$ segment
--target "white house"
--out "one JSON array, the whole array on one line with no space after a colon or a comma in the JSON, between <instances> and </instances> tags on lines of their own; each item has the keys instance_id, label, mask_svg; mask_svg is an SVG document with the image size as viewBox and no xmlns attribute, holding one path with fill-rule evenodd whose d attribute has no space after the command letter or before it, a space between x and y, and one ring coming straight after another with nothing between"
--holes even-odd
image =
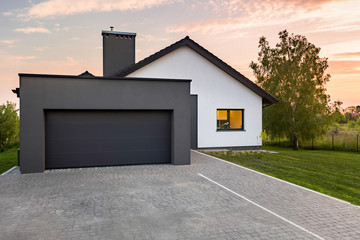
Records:
<instances>
[{"instance_id":1,"label":"white house","mask_svg":"<svg viewBox=\"0 0 360 240\"><path fill-rule=\"evenodd\" d=\"M197 148L215 148L230 147L251 148L255 146L261 145L261 139L258 138L262 130L262 107L278 102L277 99L248 79L204 48L188 37L185 38L131 66L115 74L115 76L128 77L187 79L191 79L191 94L198 96L197 111Z\"/></svg>"}]
</instances>

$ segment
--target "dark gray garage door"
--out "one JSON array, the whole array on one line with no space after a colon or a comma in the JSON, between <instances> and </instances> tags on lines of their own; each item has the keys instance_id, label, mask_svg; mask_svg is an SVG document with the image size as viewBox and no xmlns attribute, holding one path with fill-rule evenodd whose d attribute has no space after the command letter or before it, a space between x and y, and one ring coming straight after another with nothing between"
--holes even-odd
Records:
<instances>
[{"instance_id":1,"label":"dark gray garage door","mask_svg":"<svg viewBox=\"0 0 360 240\"><path fill-rule=\"evenodd\" d=\"M45 117L46 165L47 169L57 168L78 167L105 166L135 164L164 163L171 162L171 111L46 111Z\"/></svg>"}]
</instances>

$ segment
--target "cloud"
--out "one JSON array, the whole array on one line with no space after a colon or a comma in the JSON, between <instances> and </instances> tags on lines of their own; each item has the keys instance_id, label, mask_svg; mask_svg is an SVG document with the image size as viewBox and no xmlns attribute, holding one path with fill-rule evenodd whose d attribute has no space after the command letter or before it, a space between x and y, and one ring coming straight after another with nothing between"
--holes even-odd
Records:
<instances>
[{"instance_id":1,"label":"cloud","mask_svg":"<svg viewBox=\"0 0 360 240\"><path fill-rule=\"evenodd\" d=\"M160 37L148 34L139 34L138 39L139 40L148 42L149 41L166 41L170 40L168 38Z\"/></svg>"},{"instance_id":2,"label":"cloud","mask_svg":"<svg viewBox=\"0 0 360 240\"><path fill-rule=\"evenodd\" d=\"M277 19L273 18L272 20L265 19L260 17L252 20L247 19L243 17L237 17L239 18L222 19L208 20L192 23L188 23L170 26L166 28L166 31L172 33L205 33L216 34L225 33L231 31L236 33L239 37L244 35L246 33L239 33L239 30L251 29L260 27L262 28L278 24L282 24L284 20L282 19Z\"/></svg>"},{"instance_id":3,"label":"cloud","mask_svg":"<svg viewBox=\"0 0 360 240\"><path fill-rule=\"evenodd\" d=\"M229 31L241 30L249 28L262 28L271 25L282 24L290 19L293 21L303 14L299 13L305 11L291 4L287 4L282 1L258 0L247 1L237 0L214 0L209 3L214 8L212 9L216 14L209 19L195 22L190 22L171 26L167 28L167 32L186 32L191 33L195 32L206 33L215 33L213 34L223 33Z\"/></svg>"},{"instance_id":4,"label":"cloud","mask_svg":"<svg viewBox=\"0 0 360 240\"><path fill-rule=\"evenodd\" d=\"M12 55L5 51L0 49L0 71L1 75L0 86L0 104L9 100L16 102L18 102L18 98L15 97L17 96L10 91L19 86L19 79L18 74L19 72L26 73L60 74L77 75L85 71L85 69L89 70L92 74L101 75L102 73L102 68L97 65L92 66L92 67L87 64L86 69L83 61L72 58L71 57L58 59L54 58L53 60L43 60L38 57L34 59L30 59L26 60L27 58L32 56L26 56L24 61L24 56L16 56Z\"/></svg>"},{"instance_id":5,"label":"cloud","mask_svg":"<svg viewBox=\"0 0 360 240\"><path fill-rule=\"evenodd\" d=\"M278 0L278 2L281 2L294 5L305 8L316 8L322 5L333 2L339 2L344 0Z\"/></svg>"},{"instance_id":6,"label":"cloud","mask_svg":"<svg viewBox=\"0 0 360 240\"><path fill-rule=\"evenodd\" d=\"M75 40L76 41L81 39L78 37L74 37L67 40Z\"/></svg>"},{"instance_id":7,"label":"cloud","mask_svg":"<svg viewBox=\"0 0 360 240\"><path fill-rule=\"evenodd\" d=\"M345 52L343 53L337 53L333 55L336 57L345 58L360 57L360 52Z\"/></svg>"},{"instance_id":8,"label":"cloud","mask_svg":"<svg viewBox=\"0 0 360 240\"><path fill-rule=\"evenodd\" d=\"M354 31L359 29L358 10L360 7L360 1L346 0L341 1L333 0L322 0L318 1L312 0L254 0L250 1L238 0L213 0L209 3L213 8L214 14L211 18L205 19L195 22L191 22L174 25L168 27L166 32L188 32L211 33L216 34L221 33L232 32L232 33L250 29L262 29L277 26L284 28L284 26L301 26L302 30L307 29L305 32L333 31Z\"/></svg>"},{"instance_id":9,"label":"cloud","mask_svg":"<svg viewBox=\"0 0 360 240\"><path fill-rule=\"evenodd\" d=\"M360 21L356 21L358 22L347 22L340 24L339 23L337 24L331 23L323 25L318 26L317 28L311 31L307 31L310 33L331 32L349 32L356 31L360 30Z\"/></svg>"},{"instance_id":10,"label":"cloud","mask_svg":"<svg viewBox=\"0 0 360 240\"><path fill-rule=\"evenodd\" d=\"M16 42L16 40L1 40L0 42L4 44L10 45Z\"/></svg>"},{"instance_id":11,"label":"cloud","mask_svg":"<svg viewBox=\"0 0 360 240\"><path fill-rule=\"evenodd\" d=\"M177 0L75 0L48 0L34 5L23 15L18 16L24 16L28 18L46 18L50 17L72 15L81 13L94 12L108 12L115 11L136 10L140 10L144 9L158 6L171 3Z\"/></svg>"},{"instance_id":12,"label":"cloud","mask_svg":"<svg viewBox=\"0 0 360 240\"><path fill-rule=\"evenodd\" d=\"M235 13L239 13L244 12L263 10L267 11L269 10L273 12L279 10L285 11L292 8L300 9L312 10L320 8L323 5L328 4L334 2L339 2L344 0L253 0L249 1L239 0L212 0L212 1L204 3L199 2L200 6L202 4L210 5L215 12L225 12L228 14L232 15Z\"/></svg>"},{"instance_id":13,"label":"cloud","mask_svg":"<svg viewBox=\"0 0 360 240\"><path fill-rule=\"evenodd\" d=\"M14 14L11 12L2 12L2 15L5 16L10 16Z\"/></svg>"},{"instance_id":14,"label":"cloud","mask_svg":"<svg viewBox=\"0 0 360 240\"><path fill-rule=\"evenodd\" d=\"M360 61L358 60L337 60L333 61L329 61L329 73L331 74L335 74L339 75L339 74L343 75L347 75L360 74Z\"/></svg>"},{"instance_id":15,"label":"cloud","mask_svg":"<svg viewBox=\"0 0 360 240\"><path fill-rule=\"evenodd\" d=\"M43 51L49 49L49 47L38 47L34 49L37 51Z\"/></svg>"},{"instance_id":16,"label":"cloud","mask_svg":"<svg viewBox=\"0 0 360 240\"><path fill-rule=\"evenodd\" d=\"M170 26L166 28L166 31L172 33L184 32L189 33L199 32L202 33L215 33L233 30L239 27L244 27L245 22L242 21L240 17L236 19L224 19L205 21L175 25Z\"/></svg>"},{"instance_id":17,"label":"cloud","mask_svg":"<svg viewBox=\"0 0 360 240\"><path fill-rule=\"evenodd\" d=\"M63 31L67 31L71 28L67 27L55 27L54 30L55 32L59 32L63 30Z\"/></svg>"},{"instance_id":18,"label":"cloud","mask_svg":"<svg viewBox=\"0 0 360 240\"><path fill-rule=\"evenodd\" d=\"M36 56L15 56L14 59L22 61L25 60L32 60L36 58Z\"/></svg>"},{"instance_id":19,"label":"cloud","mask_svg":"<svg viewBox=\"0 0 360 240\"><path fill-rule=\"evenodd\" d=\"M0 50L0 71L2 74L2 79L14 79L16 82L18 78L17 73L20 72L33 73L56 74L80 74L84 67L83 64L83 60L74 58L70 56L68 56L62 59L47 60L43 60L35 56L20 56L12 55L5 51ZM96 72L96 70L92 70L92 72ZM0 83L1 88L1 80Z\"/></svg>"},{"instance_id":20,"label":"cloud","mask_svg":"<svg viewBox=\"0 0 360 240\"><path fill-rule=\"evenodd\" d=\"M72 66L73 65L74 65L78 64L83 61L79 60L75 60L74 58L68 56L67 55L65 64Z\"/></svg>"},{"instance_id":21,"label":"cloud","mask_svg":"<svg viewBox=\"0 0 360 240\"><path fill-rule=\"evenodd\" d=\"M39 27L37 28L30 27L26 28L18 28L12 31L19 32L21 32L26 34L33 33L51 33L48 29Z\"/></svg>"}]
</instances>

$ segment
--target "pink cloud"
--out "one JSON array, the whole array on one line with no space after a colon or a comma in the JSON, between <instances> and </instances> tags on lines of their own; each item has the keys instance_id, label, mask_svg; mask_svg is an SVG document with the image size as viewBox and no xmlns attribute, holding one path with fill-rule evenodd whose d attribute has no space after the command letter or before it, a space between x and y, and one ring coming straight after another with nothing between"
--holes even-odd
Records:
<instances>
[{"instance_id":1,"label":"pink cloud","mask_svg":"<svg viewBox=\"0 0 360 240\"><path fill-rule=\"evenodd\" d=\"M344 0L276 0L273 2L278 2L285 3L298 6L300 7L307 8L309 9L318 7L324 4L325 4L333 2L339 2Z\"/></svg>"},{"instance_id":2,"label":"pink cloud","mask_svg":"<svg viewBox=\"0 0 360 240\"><path fill-rule=\"evenodd\" d=\"M264 15L269 14L273 14L279 12L289 11L291 9L302 9L308 11L314 10L319 8L323 5L335 2L340 2L345 0L253 0L249 1L241 0L214 0L204 3L200 2L199 4L206 8L210 5L215 12L225 12L230 15L236 15L244 13L252 14L260 11Z\"/></svg>"},{"instance_id":3,"label":"pink cloud","mask_svg":"<svg viewBox=\"0 0 360 240\"><path fill-rule=\"evenodd\" d=\"M21 60L19 61L24 60L32 60L36 58L36 56L17 56L13 58L17 59L15 60Z\"/></svg>"},{"instance_id":4,"label":"pink cloud","mask_svg":"<svg viewBox=\"0 0 360 240\"><path fill-rule=\"evenodd\" d=\"M14 14L11 12L3 12L2 15L5 16L10 16Z\"/></svg>"},{"instance_id":5,"label":"pink cloud","mask_svg":"<svg viewBox=\"0 0 360 240\"><path fill-rule=\"evenodd\" d=\"M236 18L232 19L222 19L206 21L202 21L193 23L188 23L170 26L165 30L168 32L181 32L192 33L196 32L207 33L211 32L212 33L218 33L226 31L235 30L239 28L245 28L246 26L250 26L255 24L254 22L250 23L245 20L246 19L240 18Z\"/></svg>"},{"instance_id":6,"label":"pink cloud","mask_svg":"<svg viewBox=\"0 0 360 240\"><path fill-rule=\"evenodd\" d=\"M345 75L360 74L360 61L356 60L340 60L336 61L329 61L329 68L328 72L331 74L340 74Z\"/></svg>"},{"instance_id":7,"label":"pink cloud","mask_svg":"<svg viewBox=\"0 0 360 240\"><path fill-rule=\"evenodd\" d=\"M12 31L17 32L21 32L26 34L35 33L51 33L48 29L39 27L37 28L30 27L26 28L18 28Z\"/></svg>"},{"instance_id":8,"label":"pink cloud","mask_svg":"<svg viewBox=\"0 0 360 240\"><path fill-rule=\"evenodd\" d=\"M170 3L176 0L75 0L77 1L69 0L48 0L34 5L29 9L25 15L19 15L22 17L24 16L30 18L42 18L58 16L71 15L82 13L93 12L109 12L119 10L117 11L134 10L140 10Z\"/></svg>"},{"instance_id":9,"label":"pink cloud","mask_svg":"<svg viewBox=\"0 0 360 240\"><path fill-rule=\"evenodd\" d=\"M344 58L349 57L360 57L360 52L345 52L343 53L338 53L333 55L336 57L346 57Z\"/></svg>"},{"instance_id":10,"label":"pink cloud","mask_svg":"<svg viewBox=\"0 0 360 240\"><path fill-rule=\"evenodd\" d=\"M154 35L146 34L139 34L138 39L140 41L147 41L145 42L152 41L166 41L170 40L168 38L160 37Z\"/></svg>"},{"instance_id":11,"label":"pink cloud","mask_svg":"<svg viewBox=\"0 0 360 240\"><path fill-rule=\"evenodd\" d=\"M16 40L1 40L0 42L4 44L10 45L16 42Z\"/></svg>"},{"instance_id":12,"label":"pink cloud","mask_svg":"<svg viewBox=\"0 0 360 240\"><path fill-rule=\"evenodd\" d=\"M317 1L313 0L255 0L250 1L238 0L213 0L210 3L215 13L213 17L198 21L193 21L170 26L166 29L169 32L185 32L214 33L237 32L249 29L259 29L280 26L278 30L285 28L297 26L306 32L311 31L353 31L359 29L358 20L358 12L357 10L360 6L360 2L356 2L349 0L321 0ZM199 4L205 8L209 7L204 4Z\"/></svg>"},{"instance_id":13,"label":"pink cloud","mask_svg":"<svg viewBox=\"0 0 360 240\"><path fill-rule=\"evenodd\" d=\"M40 51L44 51L50 48L48 47L38 47L33 50Z\"/></svg>"}]
</instances>

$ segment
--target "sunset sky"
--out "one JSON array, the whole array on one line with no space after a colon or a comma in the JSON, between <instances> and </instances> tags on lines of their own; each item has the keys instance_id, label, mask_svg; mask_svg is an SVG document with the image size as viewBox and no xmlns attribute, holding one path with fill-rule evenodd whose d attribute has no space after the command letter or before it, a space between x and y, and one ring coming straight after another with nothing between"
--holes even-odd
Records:
<instances>
[{"instance_id":1,"label":"sunset sky","mask_svg":"<svg viewBox=\"0 0 360 240\"><path fill-rule=\"evenodd\" d=\"M286 29L291 33L303 35L312 43L321 48L320 57L327 57L330 66L327 71L332 76L327 88L332 100L341 100L345 106L360 105L360 0L216 0L204 1L172 0L15 0L9 1L1 0L0 11L0 105L8 100L18 103L18 98L10 91L18 86L18 73L37 73L77 75L87 70L95 75L102 75L102 43L101 30L109 30L109 26L115 26L115 31L136 32L136 62L188 35L191 38L249 78L255 80L249 65L252 60L257 61L259 36L266 36L273 48L278 41L278 32Z\"/></svg>"}]
</instances>

